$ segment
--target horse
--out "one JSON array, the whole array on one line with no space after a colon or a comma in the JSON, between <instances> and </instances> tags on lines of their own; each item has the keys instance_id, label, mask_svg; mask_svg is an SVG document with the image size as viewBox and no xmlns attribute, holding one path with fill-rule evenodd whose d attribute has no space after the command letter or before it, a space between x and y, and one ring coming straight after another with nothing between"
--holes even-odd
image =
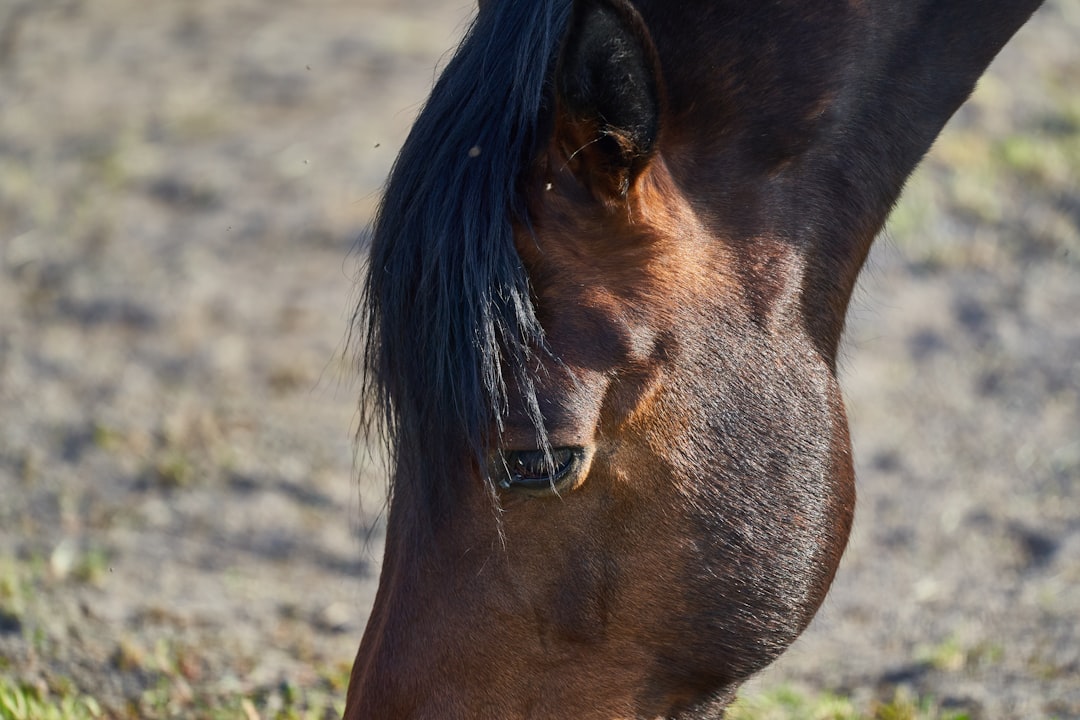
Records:
<instances>
[{"instance_id":1,"label":"horse","mask_svg":"<svg viewBox=\"0 0 1080 720\"><path fill-rule=\"evenodd\" d=\"M721 718L742 683L780 655L803 631L826 596L847 541L855 505L853 460L836 365L849 297L865 259L906 179L997 52L1037 8L1041 0L533 0L482 0L472 26L435 85L394 166L376 217L356 325L361 342L363 428L381 436L388 452L388 500L384 557L377 595L350 675L346 719Z\"/></svg>"}]
</instances>

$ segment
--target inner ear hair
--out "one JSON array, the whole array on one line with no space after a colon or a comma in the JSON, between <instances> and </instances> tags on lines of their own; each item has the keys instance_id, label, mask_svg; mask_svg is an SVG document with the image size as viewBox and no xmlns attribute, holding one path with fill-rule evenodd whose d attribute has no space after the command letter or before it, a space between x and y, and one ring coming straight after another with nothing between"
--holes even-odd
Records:
<instances>
[{"instance_id":1,"label":"inner ear hair","mask_svg":"<svg viewBox=\"0 0 1080 720\"><path fill-rule=\"evenodd\" d=\"M660 127L661 94L658 58L650 36L636 10L626 0L575 0L571 22L561 51L556 80L559 115L556 132L572 166L588 173L587 184L594 186L599 184L623 196L655 150Z\"/></svg>"}]
</instances>

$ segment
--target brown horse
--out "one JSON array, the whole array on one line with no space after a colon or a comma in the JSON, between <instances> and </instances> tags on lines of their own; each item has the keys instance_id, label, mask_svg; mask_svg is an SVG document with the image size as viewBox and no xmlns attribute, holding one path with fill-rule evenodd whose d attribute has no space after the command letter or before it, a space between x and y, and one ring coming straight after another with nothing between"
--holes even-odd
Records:
<instances>
[{"instance_id":1,"label":"brown horse","mask_svg":"<svg viewBox=\"0 0 1080 720\"><path fill-rule=\"evenodd\" d=\"M1036 8L1040 0L572 0L487 0L458 52L448 65L398 159L375 226L365 296L357 315L365 338L366 420L382 428L391 454L391 487L385 556L378 594L353 670L345 717L352 718L719 718L742 682L776 658L807 626L830 586L853 520L854 484L847 425L836 377L836 352L855 278L904 181L995 54Z\"/></svg>"}]
</instances>

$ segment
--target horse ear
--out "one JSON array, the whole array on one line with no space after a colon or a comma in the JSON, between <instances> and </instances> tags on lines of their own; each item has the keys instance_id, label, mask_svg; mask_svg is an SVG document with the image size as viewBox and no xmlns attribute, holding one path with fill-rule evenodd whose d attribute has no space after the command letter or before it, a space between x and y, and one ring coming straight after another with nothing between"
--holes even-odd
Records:
<instances>
[{"instance_id":1,"label":"horse ear","mask_svg":"<svg viewBox=\"0 0 1080 720\"><path fill-rule=\"evenodd\" d=\"M572 16L562 47L556 71L556 94L555 141L572 171L599 198L621 198L626 196L634 182L655 152L660 125L662 89L657 52L642 18L627 0L574 0Z\"/></svg>"}]
</instances>

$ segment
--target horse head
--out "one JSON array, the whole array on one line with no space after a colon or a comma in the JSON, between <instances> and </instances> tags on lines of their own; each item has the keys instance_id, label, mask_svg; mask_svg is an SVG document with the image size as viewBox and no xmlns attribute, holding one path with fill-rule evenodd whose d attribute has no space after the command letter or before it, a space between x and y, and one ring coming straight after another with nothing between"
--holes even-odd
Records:
<instances>
[{"instance_id":1,"label":"horse head","mask_svg":"<svg viewBox=\"0 0 1080 720\"><path fill-rule=\"evenodd\" d=\"M775 659L809 623L829 588L847 539L854 506L854 471L834 362L847 302L865 254L911 169L992 56L1033 8L1009 8L989 21L968 1L944 10L892 9L888 3L666 3L622 0L522 3L489 1L437 86L396 166L376 227L363 311L367 324L365 360L391 448L392 491L380 588L353 670L346 714L348 718L676 718L720 715L742 681ZM922 88L915 81L942 65L952 72Z\"/></svg>"}]
</instances>

